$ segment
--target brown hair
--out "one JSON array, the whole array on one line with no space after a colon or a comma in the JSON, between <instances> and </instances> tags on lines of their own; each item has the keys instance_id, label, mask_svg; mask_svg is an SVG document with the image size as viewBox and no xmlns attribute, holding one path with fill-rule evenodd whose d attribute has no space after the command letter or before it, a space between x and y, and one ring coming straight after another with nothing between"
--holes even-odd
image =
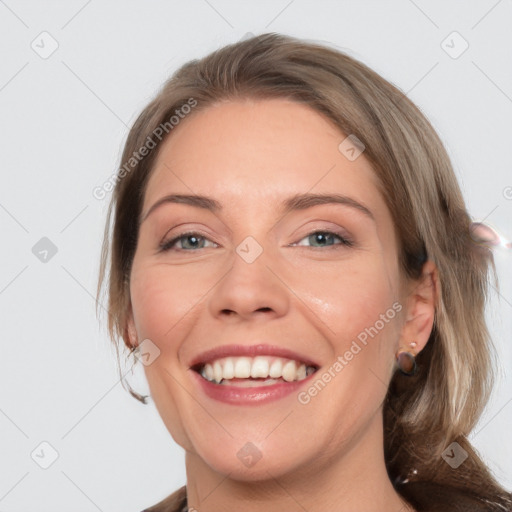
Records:
<instances>
[{"instance_id":1,"label":"brown hair","mask_svg":"<svg viewBox=\"0 0 512 512\"><path fill-rule=\"evenodd\" d=\"M415 105L399 90L365 65L342 53L323 46L276 34L264 34L223 48L199 60L191 61L180 68L139 116L129 133L121 160L126 163L171 116L192 98L197 102L194 112L221 101L239 98L284 98L307 104L331 120L345 134L353 134L365 144L365 153L380 181L381 191L393 218L400 245L399 259L405 277L417 279L427 257L438 267L441 289L429 342L417 358L419 372L411 378L397 372L392 378L384 407L385 454L389 475L397 490L419 510L457 510L470 504L478 510L510 510L512 503L510 496L493 478L466 438L480 416L492 386L492 347L484 316L490 270L494 268L492 254L473 242L470 231L471 219L467 211L447 153L430 123ZM133 168L118 178L108 212L98 286L99 298L108 264L108 331L116 346L120 336L124 337L130 302L129 286L130 272L138 237L138 223L146 186L159 147L133 162ZM470 456L455 470L441 456L452 442L457 442Z\"/></svg>"}]
</instances>

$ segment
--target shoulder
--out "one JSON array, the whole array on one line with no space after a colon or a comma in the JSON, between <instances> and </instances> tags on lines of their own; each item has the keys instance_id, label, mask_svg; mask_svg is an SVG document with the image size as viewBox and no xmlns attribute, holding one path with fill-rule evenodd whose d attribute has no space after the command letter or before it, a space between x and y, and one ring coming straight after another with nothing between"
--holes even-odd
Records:
<instances>
[{"instance_id":1,"label":"shoulder","mask_svg":"<svg viewBox=\"0 0 512 512\"><path fill-rule=\"evenodd\" d=\"M181 512L182 508L186 505L186 486L183 486L167 497L163 500L154 505L143 510L142 512Z\"/></svg>"}]
</instances>

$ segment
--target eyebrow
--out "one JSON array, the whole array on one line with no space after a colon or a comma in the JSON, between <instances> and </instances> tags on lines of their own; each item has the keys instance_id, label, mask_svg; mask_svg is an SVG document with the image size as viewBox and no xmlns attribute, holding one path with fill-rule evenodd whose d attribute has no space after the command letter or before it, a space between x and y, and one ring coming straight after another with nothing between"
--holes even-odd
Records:
<instances>
[{"instance_id":1,"label":"eyebrow","mask_svg":"<svg viewBox=\"0 0 512 512\"><path fill-rule=\"evenodd\" d=\"M212 198L206 196L196 195L191 195L171 194L163 197L156 201L141 218L140 224L146 220L151 213L163 204L174 203L186 204L211 211L215 213L223 209L220 203Z\"/></svg>"},{"instance_id":2,"label":"eyebrow","mask_svg":"<svg viewBox=\"0 0 512 512\"><path fill-rule=\"evenodd\" d=\"M352 198L341 194L318 194L307 193L303 194L297 194L286 199L282 204L280 213L283 216L292 211L308 209L314 206L326 204L341 204L356 209L375 221L373 213L366 206ZM216 200L212 198L200 195L193 195L171 194L163 197L156 201L141 218L141 223L145 221L151 213L164 204L171 203L175 203L186 204L210 211L214 213L222 211L222 205Z\"/></svg>"},{"instance_id":3,"label":"eyebrow","mask_svg":"<svg viewBox=\"0 0 512 512\"><path fill-rule=\"evenodd\" d=\"M375 218L371 210L361 203L350 197L339 194L315 194L307 193L305 194L298 194L291 197L284 201L282 213L284 215L295 210L303 210L317 205L330 204L339 204L351 207L363 213L375 222Z\"/></svg>"}]
</instances>

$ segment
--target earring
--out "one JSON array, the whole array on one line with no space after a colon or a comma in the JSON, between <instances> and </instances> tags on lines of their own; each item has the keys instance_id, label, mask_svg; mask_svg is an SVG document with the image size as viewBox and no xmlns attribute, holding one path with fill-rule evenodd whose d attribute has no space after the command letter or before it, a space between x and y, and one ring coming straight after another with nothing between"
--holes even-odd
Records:
<instances>
[{"instance_id":1,"label":"earring","mask_svg":"<svg viewBox=\"0 0 512 512\"><path fill-rule=\"evenodd\" d=\"M404 350L399 350L396 355L396 359L398 368L404 375L411 376L415 374L417 370L417 366L415 358L415 355L411 352ZM412 341L409 346L414 349L418 343Z\"/></svg>"}]
</instances>

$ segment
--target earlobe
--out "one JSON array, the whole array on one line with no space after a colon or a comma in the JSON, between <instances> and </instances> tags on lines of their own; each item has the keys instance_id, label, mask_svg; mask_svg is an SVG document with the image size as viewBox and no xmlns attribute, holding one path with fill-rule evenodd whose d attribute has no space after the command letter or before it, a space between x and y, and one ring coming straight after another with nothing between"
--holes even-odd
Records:
<instances>
[{"instance_id":1,"label":"earlobe","mask_svg":"<svg viewBox=\"0 0 512 512\"><path fill-rule=\"evenodd\" d=\"M125 344L131 351L138 345L137 338L137 334L134 320L133 315L133 311L130 309L126 322L124 330L123 337Z\"/></svg>"}]
</instances>

